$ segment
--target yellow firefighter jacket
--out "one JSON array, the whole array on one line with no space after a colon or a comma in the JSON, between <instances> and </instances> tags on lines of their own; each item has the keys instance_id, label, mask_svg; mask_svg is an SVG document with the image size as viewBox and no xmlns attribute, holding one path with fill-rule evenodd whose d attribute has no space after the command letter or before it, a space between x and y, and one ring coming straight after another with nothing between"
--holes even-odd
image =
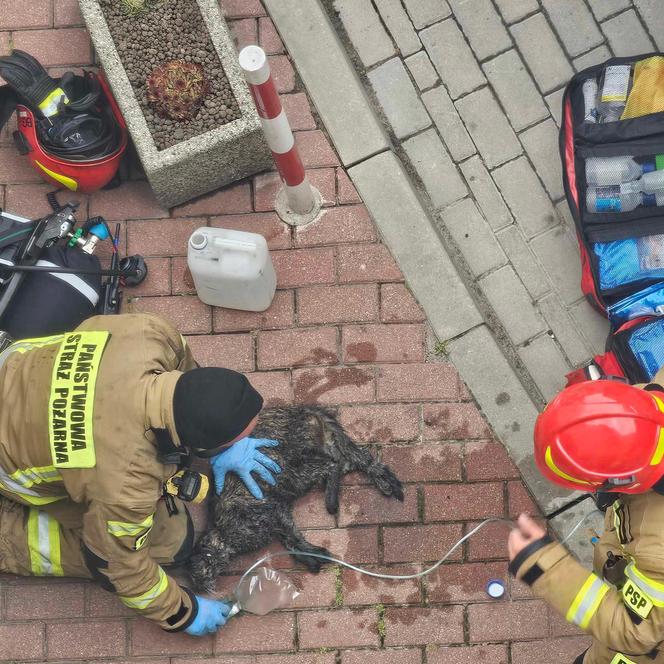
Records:
<instances>
[{"instance_id":1,"label":"yellow firefighter jacket","mask_svg":"<svg viewBox=\"0 0 664 664\"><path fill-rule=\"evenodd\" d=\"M637 495L616 494L616 500L606 513L604 532L595 548L593 572L588 572L560 543L550 542L530 555L517 557L511 567L519 578L530 584L535 595L545 600L572 623L589 632L593 637L593 643L583 659L583 664L664 664L664 495L649 491ZM608 582L603 575L609 552L624 559L619 565L628 564L616 585ZM664 384L664 370L660 370L653 382Z\"/></svg>"},{"instance_id":2,"label":"yellow firefighter jacket","mask_svg":"<svg viewBox=\"0 0 664 664\"><path fill-rule=\"evenodd\" d=\"M191 621L192 601L189 592L179 587L150 556L148 544L163 484L177 470L174 465L163 465L157 458L155 430L167 430L176 446L180 444L173 420L172 402L175 385L181 373L196 366L181 335L156 316L131 314L90 318L72 333L54 337L16 342L0 359L0 494L32 508L27 530L33 572L78 576L77 562L58 546L58 524L80 530L84 558L92 576L119 595L121 601L170 630L181 629ZM39 518L51 513L58 521Z\"/></svg>"}]
</instances>

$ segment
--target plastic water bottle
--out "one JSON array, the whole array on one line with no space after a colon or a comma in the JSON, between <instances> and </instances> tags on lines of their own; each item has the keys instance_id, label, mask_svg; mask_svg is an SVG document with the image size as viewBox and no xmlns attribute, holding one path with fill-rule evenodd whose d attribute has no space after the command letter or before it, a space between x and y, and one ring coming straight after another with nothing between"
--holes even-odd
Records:
<instances>
[{"instance_id":1,"label":"plastic water bottle","mask_svg":"<svg viewBox=\"0 0 664 664\"><path fill-rule=\"evenodd\" d=\"M584 82L582 89L584 100L585 109L584 116L584 122L597 123L598 115L597 105L598 85L596 78L590 78Z\"/></svg>"},{"instance_id":2,"label":"plastic water bottle","mask_svg":"<svg viewBox=\"0 0 664 664\"><path fill-rule=\"evenodd\" d=\"M270 306L276 290L276 276L265 238L258 234L218 228L201 227L190 236L188 250L188 263L199 298L206 304L216 306L249 311L264 311Z\"/></svg>"},{"instance_id":3,"label":"plastic water bottle","mask_svg":"<svg viewBox=\"0 0 664 664\"><path fill-rule=\"evenodd\" d=\"M629 184L638 189L638 191L649 193L656 192L664 189L664 170L654 170L656 171L644 172L640 179L633 182Z\"/></svg>"},{"instance_id":4,"label":"plastic water bottle","mask_svg":"<svg viewBox=\"0 0 664 664\"><path fill-rule=\"evenodd\" d=\"M664 206L664 188L651 193L645 193L635 188L633 182L621 185L614 185L595 187L588 187L586 195L587 211L593 213L612 213L628 212L640 207Z\"/></svg>"},{"instance_id":5,"label":"plastic water bottle","mask_svg":"<svg viewBox=\"0 0 664 664\"><path fill-rule=\"evenodd\" d=\"M602 122L612 122L619 121L625 108L628 96L631 74L631 65L619 65L606 67L599 106Z\"/></svg>"},{"instance_id":6,"label":"plastic water bottle","mask_svg":"<svg viewBox=\"0 0 664 664\"><path fill-rule=\"evenodd\" d=\"M593 186L616 185L636 180L645 174L651 173L659 168L664 168L664 155L651 155L639 159L639 163L632 156L604 157L594 157L586 159L586 183Z\"/></svg>"}]
</instances>

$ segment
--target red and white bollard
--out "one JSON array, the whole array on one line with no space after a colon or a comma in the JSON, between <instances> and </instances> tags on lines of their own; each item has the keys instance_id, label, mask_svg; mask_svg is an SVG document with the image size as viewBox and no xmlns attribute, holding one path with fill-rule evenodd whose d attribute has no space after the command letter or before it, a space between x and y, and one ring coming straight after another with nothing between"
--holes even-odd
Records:
<instances>
[{"instance_id":1,"label":"red and white bollard","mask_svg":"<svg viewBox=\"0 0 664 664\"><path fill-rule=\"evenodd\" d=\"M283 108L272 77L267 57L263 49L254 44L243 48L239 55L239 62L250 88L266 138L284 186L277 197L276 211L283 220L292 225L300 225L312 221L319 213L322 201L320 193L309 183L285 112Z\"/></svg>"}]
</instances>

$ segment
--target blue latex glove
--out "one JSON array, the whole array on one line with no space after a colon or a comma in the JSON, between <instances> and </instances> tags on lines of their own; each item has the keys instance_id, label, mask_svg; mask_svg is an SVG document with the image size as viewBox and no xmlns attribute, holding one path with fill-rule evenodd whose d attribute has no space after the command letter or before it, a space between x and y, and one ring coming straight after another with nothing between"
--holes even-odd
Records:
<instances>
[{"instance_id":1,"label":"blue latex glove","mask_svg":"<svg viewBox=\"0 0 664 664\"><path fill-rule=\"evenodd\" d=\"M185 632L193 636L202 636L215 633L221 627L225 625L229 613L231 609L231 605L217 600L210 600L196 595L198 607L197 615L191 625L185 629Z\"/></svg>"},{"instance_id":2,"label":"blue latex glove","mask_svg":"<svg viewBox=\"0 0 664 664\"><path fill-rule=\"evenodd\" d=\"M267 439L256 439L247 437L233 444L230 448L211 458L210 462L213 470L216 492L219 496L224 488L226 472L234 472L240 477L251 494L258 500L262 500L264 496L260 487L251 474L255 472L269 485L274 486L276 481L272 473L278 474L282 470L277 463L257 449L261 447L278 447L278 441Z\"/></svg>"}]
</instances>

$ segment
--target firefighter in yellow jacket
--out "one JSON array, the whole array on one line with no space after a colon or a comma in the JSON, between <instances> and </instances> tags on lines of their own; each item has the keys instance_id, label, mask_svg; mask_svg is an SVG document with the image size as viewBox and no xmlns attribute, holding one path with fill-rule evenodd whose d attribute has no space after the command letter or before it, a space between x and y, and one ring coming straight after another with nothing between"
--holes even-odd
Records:
<instances>
[{"instance_id":1,"label":"firefighter in yellow jacket","mask_svg":"<svg viewBox=\"0 0 664 664\"><path fill-rule=\"evenodd\" d=\"M535 429L535 459L546 478L560 485L577 490L596 492L608 499L604 532L595 548L593 571L587 570L560 544L553 541L540 526L524 514L509 537L510 572L531 586L535 595L545 600L571 622L590 633L593 638L592 646L577 658L574 664L643 664L664 663L664 373L663 369L648 386L631 386L617 381L599 380L571 386L556 397L539 417Z\"/></svg>"},{"instance_id":2,"label":"firefighter in yellow jacket","mask_svg":"<svg viewBox=\"0 0 664 664\"><path fill-rule=\"evenodd\" d=\"M256 472L269 484L280 468L257 448L277 443L248 438L263 402L244 376L225 369L198 368L183 338L167 323L151 314L90 318L70 334L16 342L0 355L0 572L92 578L130 607L167 630L199 635L213 632L226 622L228 605L198 597L169 578L163 567L184 562L191 550L194 527L182 500L201 499L207 479L187 470L191 452L210 457L217 486L222 486L225 472L237 471L256 496L261 490L249 473Z\"/></svg>"}]
</instances>

